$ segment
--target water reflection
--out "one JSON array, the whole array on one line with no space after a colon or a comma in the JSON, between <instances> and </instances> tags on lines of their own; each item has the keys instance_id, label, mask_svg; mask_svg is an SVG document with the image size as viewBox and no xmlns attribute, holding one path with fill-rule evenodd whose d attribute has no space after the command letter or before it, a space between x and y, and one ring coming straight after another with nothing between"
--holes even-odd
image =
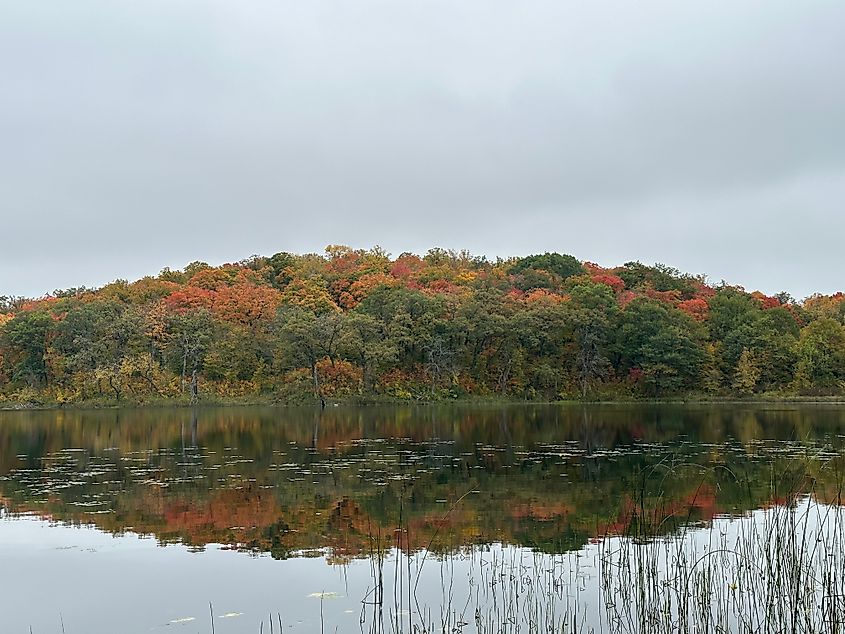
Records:
<instances>
[{"instance_id":1,"label":"water reflection","mask_svg":"<svg viewBox=\"0 0 845 634\"><path fill-rule=\"evenodd\" d=\"M836 407L719 407L693 406L497 407L488 406L307 410L267 409L17 412L0 414L0 504L13 514L31 513L62 522L92 525L114 534L131 531L198 548L214 543L284 558L295 552L329 550L334 561L369 554L374 536L391 535L402 526L394 545L404 549L451 550L473 544L499 543L530 547L553 553L575 549L608 532L623 533L647 521L667 533L679 522L701 521L770 506L812 486L818 495L832 500L838 490L838 469L817 470L818 461L838 461L845 430L845 412Z\"/></svg>"},{"instance_id":2,"label":"water reflection","mask_svg":"<svg viewBox=\"0 0 845 634\"><path fill-rule=\"evenodd\" d=\"M91 634L156 630L209 632L214 607L215 632L268 632L271 612L286 619L283 631L452 631L501 631L500 622L563 627L586 605L600 606L603 584L599 565L613 544L685 543L696 553L690 526L701 526L706 539L720 539L748 523L751 510L760 518L781 507L842 505L845 409L829 406L742 407L728 406L456 407L307 410L259 408L189 410L0 412L0 557L4 572L0 595L11 631L61 632L66 621ZM736 562L721 562L715 572L757 578ZM588 626L602 630L601 618L592 614ZM829 552L841 552L838 530ZM188 548L156 548L156 544L177 544ZM667 571L664 560L654 579ZM667 604L678 619L678 604Z\"/></svg>"}]
</instances>

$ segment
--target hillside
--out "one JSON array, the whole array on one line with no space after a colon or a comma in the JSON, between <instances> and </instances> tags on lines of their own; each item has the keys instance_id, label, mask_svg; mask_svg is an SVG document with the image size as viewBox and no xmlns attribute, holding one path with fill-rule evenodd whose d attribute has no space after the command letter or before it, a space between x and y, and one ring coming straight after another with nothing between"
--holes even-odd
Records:
<instances>
[{"instance_id":1,"label":"hillside","mask_svg":"<svg viewBox=\"0 0 845 634\"><path fill-rule=\"evenodd\" d=\"M306 402L314 399L375 398L425 400L476 396L536 400L656 397L680 395L749 396L760 393L787 395L840 395L845 381L845 295L814 296L799 303L785 294L772 297L726 285L715 285L663 265L648 266L635 262L609 269L556 252L496 261L433 248L424 257L406 253L394 258L381 251L329 246L324 255L279 253L215 267L199 262L132 282L119 280L98 289L73 288L38 299L4 298L0 301L0 401L52 404L93 402L228 399Z\"/></svg>"}]
</instances>

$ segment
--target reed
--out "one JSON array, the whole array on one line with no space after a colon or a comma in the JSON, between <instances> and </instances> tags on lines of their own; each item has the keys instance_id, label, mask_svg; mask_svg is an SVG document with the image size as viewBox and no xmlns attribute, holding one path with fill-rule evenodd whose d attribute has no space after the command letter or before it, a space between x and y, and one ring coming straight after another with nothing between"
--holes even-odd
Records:
<instances>
[{"instance_id":1,"label":"reed","mask_svg":"<svg viewBox=\"0 0 845 634\"><path fill-rule=\"evenodd\" d=\"M373 585L383 600L362 602L361 634L454 634L471 631L484 634L608 632L612 634L729 633L745 634L769 632L804 634L845 632L845 509L842 505L842 485L834 494L817 492L811 473L828 465L810 460L772 476L772 489L780 503L739 517L721 517L703 526L689 514L673 517L668 531L666 515L637 504L622 535L607 535L579 552L552 554L503 546L476 546L441 554L403 551L398 542L372 552ZM430 575L422 584L423 566L434 558L439 569L439 598L417 596L421 586L432 586ZM388 561L393 563L392 588L385 587L382 569ZM383 601L385 593L392 594L393 601ZM410 582L413 601L406 597ZM412 603L414 611L400 610Z\"/></svg>"}]
</instances>

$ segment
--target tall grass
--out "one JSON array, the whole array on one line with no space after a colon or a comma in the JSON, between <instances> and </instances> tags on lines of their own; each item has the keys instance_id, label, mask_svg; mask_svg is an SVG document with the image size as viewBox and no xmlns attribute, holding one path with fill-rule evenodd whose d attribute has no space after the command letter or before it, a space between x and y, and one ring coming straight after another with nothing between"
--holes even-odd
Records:
<instances>
[{"instance_id":1,"label":"tall grass","mask_svg":"<svg viewBox=\"0 0 845 634\"><path fill-rule=\"evenodd\" d=\"M738 517L720 517L704 525L687 518L672 518L673 530L667 535L667 517L646 511L644 504L633 511L623 535L607 535L577 552L553 555L507 546L461 548L448 554L403 551L398 540L383 551L381 538L374 542L372 588L362 606L360 629L370 634L476 633L485 634L607 632L615 634L724 633L845 633L845 517L840 484L834 493L817 491L806 465L772 478L778 504ZM385 583L385 566L393 565L389 588ZM424 577L426 591L418 593L419 578ZM423 575L425 566L436 567ZM431 590L439 582L438 593Z\"/></svg>"},{"instance_id":2,"label":"tall grass","mask_svg":"<svg viewBox=\"0 0 845 634\"><path fill-rule=\"evenodd\" d=\"M820 503L809 495L792 504L774 507L743 519L717 521L708 529L691 531L684 535L643 542L627 537L606 539L601 546L601 573L600 584L608 631L615 632L660 634L674 632L788 632L792 633L841 632L845 623L845 542L845 514L840 506Z\"/></svg>"}]
</instances>

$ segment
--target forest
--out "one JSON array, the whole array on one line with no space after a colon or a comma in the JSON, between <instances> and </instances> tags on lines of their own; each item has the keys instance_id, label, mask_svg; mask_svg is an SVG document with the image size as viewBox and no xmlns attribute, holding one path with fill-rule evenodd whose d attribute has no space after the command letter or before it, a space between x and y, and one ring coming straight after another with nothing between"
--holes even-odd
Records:
<instances>
[{"instance_id":1,"label":"forest","mask_svg":"<svg viewBox=\"0 0 845 634\"><path fill-rule=\"evenodd\" d=\"M610 269L557 252L495 260L434 248L422 257L408 252L393 258L378 247L364 251L332 244L321 254L276 253L216 267L199 262L132 282L118 280L95 290L84 287L58 290L42 298L0 297L0 406L222 401L290 403L397 400L428 401L473 398L538 401L657 398L814 397L842 395L845 387L845 294L815 295L798 302L785 292L772 297L663 266L631 262Z\"/></svg>"}]
</instances>

